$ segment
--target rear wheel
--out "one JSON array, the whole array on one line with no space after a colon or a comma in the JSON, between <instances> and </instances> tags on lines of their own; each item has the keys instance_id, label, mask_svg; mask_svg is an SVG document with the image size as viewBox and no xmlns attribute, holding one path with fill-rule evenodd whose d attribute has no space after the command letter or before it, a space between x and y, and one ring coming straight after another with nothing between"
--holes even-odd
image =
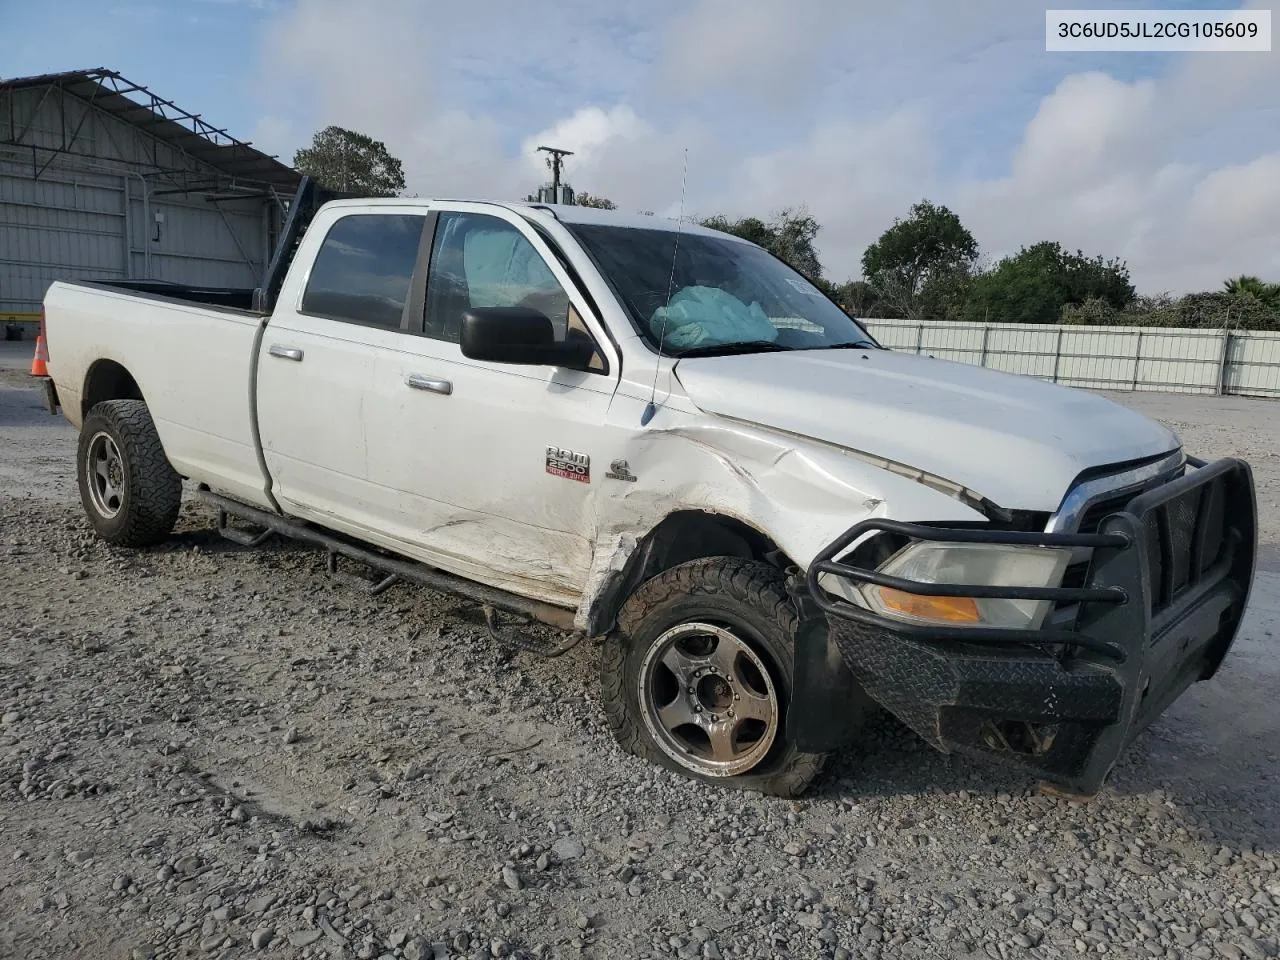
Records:
<instances>
[{"instance_id":1,"label":"rear wheel","mask_svg":"<svg viewBox=\"0 0 1280 960\"><path fill-rule=\"evenodd\" d=\"M692 561L674 568L645 583L628 600L618 617L618 628L606 639L602 662L602 691L609 723L617 739L630 752L699 780L792 797L803 792L820 773L825 755L800 752L788 738L785 719L792 688L792 648L797 620L780 572L765 563L720 557Z\"/></svg>"},{"instance_id":2,"label":"rear wheel","mask_svg":"<svg viewBox=\"0 0 1280 960\"><path fill-rule=\"evenodd\" d=\"M94 405L83 423L78 446L77 471L82 504L97 534L112 544L130 547L150 546L167 538L176 522L181 502L181 479L168 462L146 404L139 400L111 400Z\"/></svg>"}]
</instances>

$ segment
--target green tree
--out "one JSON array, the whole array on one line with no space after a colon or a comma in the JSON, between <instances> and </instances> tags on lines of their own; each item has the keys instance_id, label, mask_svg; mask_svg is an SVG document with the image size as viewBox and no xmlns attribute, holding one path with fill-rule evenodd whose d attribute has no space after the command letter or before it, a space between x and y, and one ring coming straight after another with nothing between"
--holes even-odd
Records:
<instances>
[{"instance_id":1,"label":"green tree","mask_svg":"<svg viewBox=\"0 0 1280 960\"><path fill-rule=\"evenodd\" d=\"M297 150L292 164L299 172L310 176L323 186L335 191L374 197L396 196L406 188L401 161L390 154L384 144L358 132L331 125L316 133L310 147Z\"/></svg>"},{"instance_id":2,"label":"green tree","mask_svg":"<svg viewBox=\"0 0 1280 960\"><path fill-rule=\"evenodd\" d=\"M966 293L978 252L977 241L952 211L925 199L913 205L907 218L899 218L863 253L863 276L884 306L905 318L918 319L929 313L944 316L957 315Z\"/></svg>"},{"instance_id":3,"label":"green tree","mask_svg":"<svg viewBox=\"0 0 1280 960\"><path fill-rule=\"evenodd\" d=\"M975 278L965 304L966 319L977 322L1004 323L1020 322L1039 323L1055 323L1059 321L1065 301L1058 285L1050 274L1042 272L1015 258L1006 258L993 270Z\"/></svg>"},{"instance_id":4,"label":"green tree","mask_svg":"<svg viewBox=\"0 0 1280 960\"><path fill-rule=\"evenodd\" d=\"M921 288L918 299L919 316L930 319L957 321L963 319L975 276L975 271L972 263L961 263L949 268L939 269L931 274Z\"/></svg>"},{"instance_id":5,"label":"green tree","mask_svg":"<svg viewBox=\"0 0 1280 960\"><path fill-rule=\"evenodd\" d=\"M964 308L967 319L979 322L1006 323L1056 323L1063 319L1065 307L1081 307L1089 301L1099 301L1085 313L1090 317L1099 317L1102 303L1116 311L1123 310L1136 296L1126 264L1119 260L1104 260L1101 256L1087 257L1082 252L1068 253L1057 242L1047 241L1022 249L1017 254L1003 259L991 270L974 278ZM1086 322L1076 312L1069 322Z\"/></svg>"},{"instance_id":6,"label":"green tree","mask_svg":"<svg viewBox=\"0 0 1280 960\"><path fill-rule=\"evenodd\" d=\"M608 210L616 210L617 206L613 201L605 197L595 195L591 195L585 192L576 193L574 200L575 205Z\"/></svg>"},{"instance_id":7,"label":"green tree","mask_svg":"<svg viewBox=\"0 0 1280 960\"><path fill-rule=\"evenodd\" d=\"M1280 284L1266 282L1255 276L1249 275L1241 275L1223 282L1224 292L1237 297L1252 297L1265 304L1280 304Z\"/></svg>"},{"instance_id":8,"label":"green tree","mask_svg":"<svg viewBox=\"0 0 1280 960\"><path fill-rule=\"evenodd\" d=\"M1061 309L1060 322L1064 324L1097 325L1111 325L1117 323L1121 314L1106 300L1096 297L1087 298L1082 304L1066 304Z\"/></svg>"},{"instance_id":9,"label":"green tree","mask_svg":"<svg viewBox=\"0 0 1280 960\"><path fill-rule=\"evenodd\" d=\"M1062 322L1069 324L1111 324L1149 327L1280 331L1280 300L1270 305L1249 293L1237 294L1223 290L1196 292L1176 298L1166 293L1147 296L1137 296L1120 312L1102 299L1092 299L1079 306L1069 304L1062 308Z\"/></svg>"},{"instance_id":10,"label":"green tree","mask_svg":"<svg viewBox=\"0 0 1280 960\"><path fill-rule=\"evenodd\" d=\"M731 220L719 214L700 221L703 226L732 234L757 244L770 252L815 283L823 280L822 269L815 243L821 225L803 208L783 210L767 221L754 217Z\"/></svg>"},{"instance_id":11,"label":"green tree","mask_svg":"<svg viewBox=\"0 0 1280 960\"><path fill-rule=\"evenodd\" d=\"M878 299L874 290L865 280L851 280L836 286L833 298L846 312L855 317L877 317Z\"/></svg>"},{"instance_id":12,"label":"green tree","mask_svg":"<svg viewBox=\"0 0 1280 960\"><path fill-rule=\"evenodd\" d=\"M1118 258L1104 259L1101 255L1086 257L1079 249L1073 254L1065 252L1056 243L1051 246L1057 251L1057 262L1070 303L1082 304L1091 299L1103 300L1116 310L1122 310L1134 299L1136 292L1131 280L1127 264Z\"/></svg>"}]
</instances>

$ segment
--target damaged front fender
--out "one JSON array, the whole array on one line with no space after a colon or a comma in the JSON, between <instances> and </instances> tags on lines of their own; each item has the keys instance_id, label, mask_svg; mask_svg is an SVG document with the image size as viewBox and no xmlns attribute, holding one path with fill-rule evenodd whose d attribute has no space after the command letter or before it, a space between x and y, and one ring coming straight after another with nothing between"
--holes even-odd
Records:
<instances>
[{"instance_id":1,"label":"damaged front fender","mask_svg":"<svg viewBox=\"0 0 1280 960\"><path fill-rule=\"evenodd\" d=\"M596 504L593 551L577 619L578 627L597 636L609 630L617 610L645 577L684 560L724 554L750 557L779 556L779 567L804 566L836 532L861 519L886 516L889 504L912 515L955 520L979 519L981 515L951 496L832 448L727 420L663 409L646 430L631 435L625 445L607 455L626 462L635 481L602 486ZM681 515L713 519L713 525L730 533L737 541L691 544L656 558L651 552L654 537L668 520ZM700 538L707 528L697 525L692 531ZM628 411L614 410L610 413L625 419Z\"/></svg>"},{"instance_id":2,"label":"damaged front fender","mask_svg":"<svg viewBox=\"0 0 1280 960\"><path fill-rule=\"evenodd\" d=\"M786 729L798 748L804 752L825 753L839 749L853 742L867 718L876 708L876 704L863 690L846 663L838 646L831 635L827 617L814 600L803 577L797 573L788 580L788 589L799 615L799 625L795 636L792 687L792 696L787 706Z\"/></svg>"}]
</instances>

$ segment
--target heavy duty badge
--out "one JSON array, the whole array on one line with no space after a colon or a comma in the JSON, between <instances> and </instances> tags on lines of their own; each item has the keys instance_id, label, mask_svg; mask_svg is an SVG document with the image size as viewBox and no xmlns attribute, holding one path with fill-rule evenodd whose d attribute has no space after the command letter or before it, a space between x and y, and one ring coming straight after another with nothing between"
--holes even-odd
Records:
<instances>
[{"instance_id":1,"label":"heavy duty badge","mask_svg":"<svg viewBox=\"0 0 1280 960\"><path fill-rule=\"evenodd\" d=\"M587 483L590 483L590 459L588 455L553 446L546 446L546 472L555 476Z\"/></svg>"}]
</instances>

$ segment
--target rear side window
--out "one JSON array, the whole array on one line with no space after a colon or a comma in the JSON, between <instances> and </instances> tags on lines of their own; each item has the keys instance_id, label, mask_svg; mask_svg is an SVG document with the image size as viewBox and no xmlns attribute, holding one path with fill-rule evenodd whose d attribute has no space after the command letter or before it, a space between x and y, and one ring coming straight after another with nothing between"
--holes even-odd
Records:
<instances>
[{"instance_id":1,"label":"rear side window","mask_svg":"<svg viewBox=\"0 0 1280 960\"><path fill-rule=\"evenodd\" d=\"M345 321L395 329L399 328L417 257L425 220L423 215L396 215L356 214L339 219L330 229L314 262L301 305L301 312Z\"/></svg>"}]
</instances>

